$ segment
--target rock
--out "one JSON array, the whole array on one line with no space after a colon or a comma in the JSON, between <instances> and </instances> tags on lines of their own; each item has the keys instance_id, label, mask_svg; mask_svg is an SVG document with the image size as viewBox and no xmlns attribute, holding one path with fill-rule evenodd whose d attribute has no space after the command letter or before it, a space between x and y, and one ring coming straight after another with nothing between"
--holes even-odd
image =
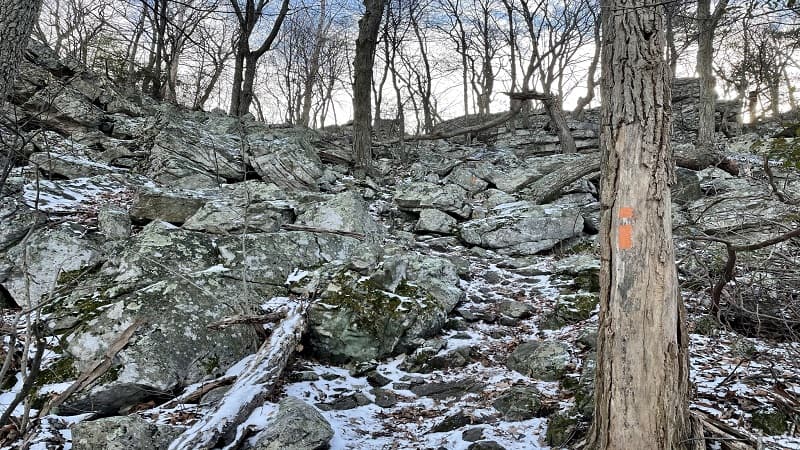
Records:
<instances>
[{"instance_id":1,"label":"rock","mask_svg":"<svg viewBox=\"0 0 800 450\"><path fill-rule=\"evenodd\" d=\"M562 259L557 262L554 267L553 272L557 277L559 281L563 280L572 289L560 289L564 293L572 293L584 291L598 294L600 289L599 282L600 261L596 256L583 253L579 253Z\"/></svg>"},{"instance_id":2,"label":"rock","mask_svg":"<svg viewBox=\"0 0 800 450\"><path fill-rule=\"evenodd\" d=\"M788 423L792 420L788 415L781 411L766 408L754 412L751 419L753 427L757 428L767 435L781 435L786 433L789 429Z\"/></svg>"},{"instance_id":3,"label":"rock","mask_svg":"<svg viewBox=\"0 0 800 450\"><path fill-rule=\"evenodd\" d=\"M507 367L529 377L545 381L555 381L561 378L565 374L570 357L567 346L563 343L552 341L529 341L521 344L512 352L508 359Z\"/></svg>"},{"instance_id":4,"label":"rock","mask_svg":"<svg viewBox=\"0 0 800 450\"><path fill-rule=\"evenodd\" d=\"M131 217L141 220L160 220L172 223L183 223L194 214L208 201L216 197L217 193L212 191L207 191L180 189L172 189L162 188L151 185L144 185L137 190L130 212Z\"/></svg>"},{"instance_id":5,"label":"rock","mask_svg":"<svg viewBox=\"0 0 800 450\"><path fill-rule=\"evenodd\" d=\"M352 267L361 270L375 269L380 253L380 249L366 244L355 238L332 234L297 231L274 233L255 233L238 236L226 236L218 238L216 245L224 267L228 269L227 275L232 278L284 287L290 274L297 270L316 269L326 265Z\"/></svg>"},{"instance_id":6,"label":"rock","mask_svg":"<svg viewBox=\"0 0 800 450\"><path fill-rule=\"evenodd\" d=\"M506 420L515 421L521 421L530 419L539 416L542 410L541 394L535 387L515 386L502 393L493 403L493 407L501 413Z\"/></svg>"},{"instance_id":7,"label":"rock","mask_svg":"<svg viewBox=\"0 0 800 450\"><path fill-rule=\"evenodd\" d=\"M16 198L8 196L0 199L0 218L2 218L2 226L0 226L0 253L18 243L28 232L32 228L38 227L46 222L46 215L42 213L29 208Z\"/></svg>"},{"instance_id":8,"label":"rock","mask_svg":"<svg viewBox=\"0 0 800 450\"><path fill-rule=\"evenodd\" d=\"M445 183L458 185L470 194L474 194L485 190L488 186L487 182L476 175L475 171L469 168L463 166L459 166L452 171L444 180Z\"/></svg>"},{"instance_id":9,"label":"rock","mask_svg":"<svg viewBox=\"0 0 800 450\"><path fill-rule=\"evenodd\" d=\"M596 364L596 353L590 351L583 360L581 374L578 380L578 384L575 390L575 409L586 418L591 418L594 412L594 392Z\"/></svg>"},{"instance_id":10,"label":"rock","mask_svg":"<svg viewBox=\"0 0 800 450\"><path fill-rule=\"evenodd\" d=\"M532 306L524 303L512 300L508 300L500 303L498 312L502 315L519 320L526 319L532 316L534 309Z\"/></svg>"},{"instance_id":11,"label":"rock","mask_svg":"<svg viewBox=\"0 0 800 450\"><path fill-rule=\"evenodd\" d=\"M316 409L299 399L292 397L288 397L279 402L277 412L268 421L263 432L256 437L256 443L253 447L254 450L321 450L327 448L335 433L330 425Z\"/></svg>"},{"instance_id":12,"label":"rock","mask_svg":"<svg viewBox=\"0 0 800 450\"><path fill-rule=\"evenodd\" d=\"M558 329L565 325L578 323L591 318L597 308L599 301L599 296L594 293L579 293L577 294L563 294L558 296L552 312L543 318L542 327L552 329Z\"/></svg>"},{"instance_id":13,"label":"rock","mask_svg":"<svg viewBox=\"0 0 800 450\"><path fill-rule=\"evenodd\" d=\"M480 441L474 442L467 447L467 450L505 450L505 447L504 447L495 441L491 440L482 440Z\"/></svg>"},{"instance_id":14,"label":"rock","mask_svg":"<svg viewBox=\"0 0 800 450\"><path fill-rule=\"evenodd\" d=\"M473 423L473 418L469 416L462 411L459 411L454 414L447 416L440 422L433 426L430 430L431 433L446 432L452 431L467 425Z\"/></svg>"},{"instance_id":15,"label":"rock","mask_svg":"<svg viewBox=\"0 0 800 450\"><path fill-rule=\"evenodd\" d=\"M372 371L367 374L367 380L370 385L374 387L381 387L389 384L392 380L384 376L376 371Z\"/></svg>"},{"instance_id":16,"label":"rock","mask_svg":"<svg viewBox=\"0 0 800 450\"><path fill-rule=\"evenodd\" d=\"M423 209L420 213L420 218L413 230L423 232L431 232L443 234L449 234L453 232L457 225L456 219L449 215L440 211L433 209Z\"/></svg>"},{"instance_id":17,"label":"rock","mask_svg":"<svg viewBox=\"0 0 800 450\"><path fill-rule=\"evenodd\" d=\"M384 229L374 220L368 211L366 205L359 194L353 191L345 191L319 203L314 203L297 217L296 224L325 229L359 233L365 235L367 242L376 243L383 243Z\"/></svg>"},{"instance_id":18,"label":"rock","mask_svg":"<svg viewBox=\"0 0 800 450\"><path fill-rule=\"evenodd\" d=\"M436 400L442 400L450 398L460 398L469 393L477 393L482 391L486 385L471 378L469 378L459 380L444 382L431 382L413 386L409 389L416 395L430 397Z\"/></svg>"},{"instance_id":19,"label":"rock","mask_svg":"<svg viewBox=\"0 0 800 450\"><path fill-rule=\"evenodd\" d=\"M371 404L372 402L368 397L358 391L357 393L339 397L330 402L318 405L325 410L348 410Z\"/></svg>"},{"instance_id":20,"label":"rock","mask_svg":"<svg viewBox=\"0 0 800 450\"><path fill-rule=\"evenodd\" d=\"M508 194L502 191L492 189L487 191L486 194L490 194L484 204L485 207L490 210L500 205L504 204L513 203L517 202L517 198L514 195Z\"/></svg>"},{"instance_id":21,"label":"rock","mask_svg":"<svg viewBox=\"0 0 800 450\"><path fill-rule=\"evenodd\" d=\"M244 180L244 167L240 154L241 144L239 136L214 130L214 126L202 126L190 116L185 117L181 114L171 110L169 114L172 118L155 131L154 143L149 154L144 173L158 183L174 188L195 189L216 187L225 182ZM206 116L211 121L212 116Z\"/></svg>"},{"instance_id":22,"label":"rock","mask_svg":"<svg viewBox=\"0 0 800 450\"><path fill-rule=\"evenodd\" d=\"M246 158L263 180L287 189L318 190L318 181L323 175L323 167L318 155L311 143L314 131L297 129L271 130L248 135L248 141Z\"/></svg>"},{"instance_id":23,"label":"rock","mask_svg":"<svg viewBox=\"0 0 800 450\"><path fill-rule=\"evenodd\" d=\"M283 224L293 222L295 202L288 199L286 194L277 185L250 180L245 182L222 186L219 198L215 198L208 201L184 222L183 228L196 231L203 231L216 234L233 234L278 231Z\"/></svg>"},{"instance_id":24,"label":"rock","mask_svg":"<svg viewBox=\"0 0 800 450\"><path fill-rule=\"evenodd\" d=\"M102 418L92 421L79 422L71 427L72 439L72 449L77 450L166 450L171 442L183 431L179 428L168 425L160 425L149 422L135 415Z\"/></svg>"},{"instance_id":25,"label":"rock","mask_svg":"<svg viewBox=\"0 0 800 450\"><path fill-rule=\"evenodd\" d=\"M588 327L583 330L579 336L577 343L582 346L592 351L596 350L598 333L597 327Z\"/></svg>"},{"instance_id":26,"label":"rock","mask_svg":"<svg viewBox=\"0 0 800 450\"><path fill-rule=\"evenodd\" d=\"M702 197L703 193L701 189L699 177L697 176L697 172L687 169L678 167L675 169L677 182L672 186L672 198L673 202L682 205L696 200Z\"/></svg>"},{"instance_id":27,"label":"rock","mask_svg":"<svg viewBox=\"0 0 800 450\"><path fill-rule=\"evenodd\" d=\"M8 278L3 284L5 288L18 305L26 307L37 305L41 299L55 288L58 280L77 277L83 271L98 264L102 258L102 253L96 242L86 236L87 230L80 226L71 227L68 223L53 229L44 228L34 231L27 241L18 244L7 251L5 258L13 268Z\"/></svg>"},{"instance_id":28,"label":"rock","mask_svg":"<svg viewBox=\"0 0 800 450\"><path fill-rule=\"evenodd\" d=\"M442 186L427 182L417 182L413 183L401 185L395 190L394 199L400 209L415 212L420 212L425 209L434 209L453 214L459 217L465 218L469 217L471 209L466 203L465 205L467 192L462 188L454 184L449 184Z\"/></svg>"},{"instance_id":29,"label":"rock","mask_svg":"<svg viewBox=\"0 0 800 450\"><path fill-rule=\"evenodd\" d=\"M438 349L432 348L419 348L411 355L406 358L401 367L409 372L422 373L430 373L437 370L444 370L452 368L463 367L472 362L472 348L467 346L462 346L441 355L437 355Z\"/></svg>"},{"instance_id":30,"label":"rock","mask_svg":"<svg viewBox=\"0 0 800 450\"><path fill-rule=\"evenodd\" d=\"M398 399L396 394L390 390L382 389L373 389L371 393L375 396L375 404L383 408L389 408L393 407L398 403Z\"/></svg>"},{"instance_id":31,"label":"rock","mask_svg":"<svg viewBox=\"0 0 800 450\"><path fill-rule=\"evenodd\" d=\"M572 440L576 437L578 421L563 413L555 413L548 418L548 425L545 437L547 444L555 448L564 448Z\"/></svg>"},{"instance_id":32,"label":"rock","mask_svg":"<svg viewBox=\"0 0 800 450\"><path fill-rule=\"evenodd\" d=\"M53 152L30 154L29 162L44 172L64 177L69 179L90 177L92 176L123 172L125 170L93 161L85 155L62 154Z\"/></svg>"},{"instance_id":33,"label":"rock","mask_svg":"<svg viewBox=\"0 0 800 450\"><path fill-rule=\"evenodd\" d=\"M534 169L526 168L519 168L513 170L505 176L496 178L495 183L497 188L508 194L512 194L525 187L542 177L543 174Z\"/></svg>"},{"instance_id":34,"label":"rock","mask_svg":"<svg viewBox=\"0 0 800 450\"><path fill-rule=\"evenodd\" d=\"M479 427L473 427L475 428L470 428L464 431L461 436L464 441L470 442L474 442L483 439L483 428Z\"/></svg>"},{"instance_id":35,"label":"rock","mask_svg":"<svg viewBox=\"0 0 800 450\"><path fill-rule=\"evenodd\" d=\"M549 205L533 205L526 202L501 205L492 210L493 214L485 219L472 220L462 224L460 232L461 238L467 243L489 249L494 249L503 254L528 255L551 249L560 242L580 235L584 227L584 220L578 208Z\"/></svg>"},{"instance_id":36,"label":"rock","mask_svg":"<svg viewBox=\"0 0 800 450\"><path fill-rule=\"evenodd\" d=\"M98 226L101 233L111 240L118 240L130 237L131 231L131 220L127 211L118 207L111 205L106 205L100 208L98 215Z\"/></svg>"},{"instance_id":37,"label":"rock","mask_svg":"<svg viewBox=\"0 0 800 450\"><path fill-rule=\"evenodd\" d=\"M309 311L310 341L312 351L321 358L337 362L362 361L381 358L415 348L419 339L436 334L445 323L447 316L463 295L455 267L445 259L421 256L411 253L388 258L384 265L407 267L387 282L383 269L362 282L359 274L346 271L338 273L322 295L321 301L312 304Z\"/></svg>"},{"instance_id":38,"label":"rock","mask_svg":"<svg viewBox=\"0 0 800 450\"><path fill-rule=\"evenodd\" d=\"M750 228L762 228L764 224L785 222L792 219L791 209L787 209L784 203L767 198L767 193L762 191L762 195L748 195L747 191L731 192L712 197L705 197L685 206L690 222L702 232L722 237L726 234Z\"/></svg>"}]
</instances>

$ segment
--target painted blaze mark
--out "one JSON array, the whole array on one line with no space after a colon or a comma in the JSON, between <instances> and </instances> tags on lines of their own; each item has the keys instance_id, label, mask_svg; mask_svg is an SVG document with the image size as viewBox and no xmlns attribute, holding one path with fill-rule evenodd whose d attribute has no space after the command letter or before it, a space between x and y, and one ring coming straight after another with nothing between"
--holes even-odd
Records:
<instances>
[{"instance_id":1,"label":"painted blaze mark","mask_svg":"<svg viewBox=\"0 0 800 450\"><path fill-rule=\"evenodd\" d=\"M618 228L618 248L622 250L632 248L633 244L632 237L632 229L633 207L621 207L619 211L620 224Z\"/></svg>"}]
</instances>

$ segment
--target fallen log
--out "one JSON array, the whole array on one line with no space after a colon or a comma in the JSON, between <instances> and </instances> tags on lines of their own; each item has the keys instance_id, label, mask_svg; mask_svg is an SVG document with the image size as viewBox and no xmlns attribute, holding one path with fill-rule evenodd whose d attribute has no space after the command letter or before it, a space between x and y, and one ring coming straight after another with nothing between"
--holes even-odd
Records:
<instances>
[{"instance_id":1,"label":"fallen log","mask_svg":"<svg viewBox=\"0 0 800 450\"><path fill-rule=\"evenodd\" d=\"M286 317L272 333L269 340L264 343L236 381L212 411L188 429L171 443L169 450L182 450L209 449L217 447L224 447L235 440L239 426L259 406L272 394L281 375L290 357L298 346L307 328L306 312L309 304L303 301L297 301L286 298L277 298L273 300L286 302L285 313Z\"/></svg>"},{"instance_id":2,"label":"fallen log","mask_svg":"<svg viewBox=\"0 0 800 450\"><path fill-rule=\"evenodd\" d=\"M576 159L556 170L547 174L530 185L531 197L531 201L537 204L549 203L557 198L561 190L579 179L587 175L600 170L600 158L599 153L591 153Z\"/></svg>"}]
</instances>

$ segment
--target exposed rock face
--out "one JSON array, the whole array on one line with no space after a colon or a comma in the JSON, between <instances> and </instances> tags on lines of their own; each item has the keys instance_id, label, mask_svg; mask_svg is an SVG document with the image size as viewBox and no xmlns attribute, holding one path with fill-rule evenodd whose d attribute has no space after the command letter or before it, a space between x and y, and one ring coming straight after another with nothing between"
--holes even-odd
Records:
<instances>
[{"instance_id":1,"label":"exposed rock face","mask_svg":"<svg viewBox=\"0 0 800 450\"><path fill-rule=\"evenodd\" d=\"M280 401L277 410L265 426L265 431L258 436L254 449L259 450L321 450L327 448L330 441L334 437L334 432L330 425L314 407L294 397L288 397Z\"/></svg>"},{"instance_id":2,"label":"exposed rock face","mask_svg":"<svg viewBox=\"0 0 800 450\"><path fill-rule=\"evenodd\" d=\"M308 135L312 131L294 130L276 130L266 133L248 135L246 144L247 152L246 159L265 181L274 183L283 188L313 190L318 190L318 182L323 174L322 164L316 151L310 143L312 137Z\"/></svg>"},{"instance_id":3,"label":"exposed rock face","mask_svg":"<svg viewBox=\"0 0 800 450\"><path fill-rule=\"evenodd\" d=\"M569 359L568 347L565 344L553 341L530 341L521 344L513 351L509 357L507 364L509 368L532 378L547 381L555 381L564 375Z\"/></svg>"},{"instance_id":4,"label":"exposed rock face","mask_svg":"<svg viewBox=\"0 0 800 450\"><path fill-rule=\"evenodd\" d=\"M500 205L491 210L493 214L484 219L473 220L462 224L460 234L462 239L469 244L497 250L506 254L534 254L551 248L562 241L580 235L584 227L584 221L579 209L566 206L546 205L534 205L524 202Z\"/></svg>"},{"instance_id":5,"label":"exposed rock face","mask_svg":"<svg viewBox=\"0 0 800 450\"><path fill-rule=\"evenodd\" d=\"M463 218L469 217L471 211L469 205L465 204L467 193L464 189L454 184L440 185L422 182L423 183L413 183L400 186L396 192L394 199L400 208L405 210L419 212L425 209L436 209L459 216Z\"/></svg>"},{"instance_id":6,"label":"exposed rock face","mask_svg":"<svg viewBox=\"0 0 800 450\"><path fill-rule=\"evenodd\" d=\"M167 425L156 425L146 421L134 415L126 416L110 417L76 424L72 428L72 448L76 450L166 450L169 446L170 442L181 433L181 429Z\"/></svg>"},{"instance_id":7,"label":"exposed rock face","mask_svg":"<svg viewBox=\"0 0 800 450\"><path fill-rule=\"evenodd\" d=\"M447 316L463 295L458 286L458 277L455 267L447 260L410 254L389 258L367 281L360 281L359 275L346 271L334 277L323 294L322 301L313 305L309 313L312 350L322 358L338 362L365 361L384 357L414 348L421 339L435 334L445 323Z\"/></svg>"},{"instance_id":8,"label":"exposed rock face","mask_svg":"<svg viewBox=\"0 0 800 450\"><path fill-rule=\"evenodd\" d=\"M36 305L56 287L59 276L63 273L74 273L97 264L101 259L101 251L97 243L84 237L86 230L79 227L64 226L54 229L38 229L25 241L8 250L4 258L14 267L4 284L12 298L19 304L26 307Z\"/></svg>"},{"instance_id":9,"label":"exposed rock face","mask_svg":"<svg viewBox=\"0 0 800 450\"><path fill-rule=\"evenodd\" d=\"M501 394L493 403L494 408L501 412L505 419L515 421L527 420L536 417L540 414L542 409L541 394L535 387L516 386Z\"/></svg>"},{"instance_id":10,"label":"exposed rock face","mask_svg":"<svg viewBox=\"0 0 800 450\"><path fill-rule=\"evenodd\" d=\"M362 234L371 242L383 242L383 228L371 217L363 200L356 192L346 191L339 194L333 195L330 199L308 206L303 213L298 216L296 223L302 225L329 230L352 232Z\"/></svg>"}]
</instances>

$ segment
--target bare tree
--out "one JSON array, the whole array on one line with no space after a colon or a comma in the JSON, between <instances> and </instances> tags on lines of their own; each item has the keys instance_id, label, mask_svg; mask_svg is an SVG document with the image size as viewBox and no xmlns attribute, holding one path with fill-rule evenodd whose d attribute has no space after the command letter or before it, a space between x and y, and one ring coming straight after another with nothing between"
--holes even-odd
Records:
<instances>
[{"instance_id":1,"label":"bare tree","mask_svg":"<svg viewBox=\"0 0 800 450\"><path fill-rule=\"evenodd\" d=\"M684 306L679 295L672 237L670 184L674 176L670 145L670 103L669 68L664 56L666 20L661 0L610 0L605 2L602 12L604 36L602 54L602 123L600 143L603 163L601 181L601 284L594 420L590 434L590 447L600 449L623 448L674 449L690 447L688 346Z\"/></svg>"},{"instance_id":2,"label":"bare tree","mask_svg":"<svg viewBox=\"0 0 800 450\"><path fill-rule=\"evenodd\" d=\"M2 0L0 4L0 107L4 104L11 91L11 86L18 69L18 65L27 46L28 40L38 16L41 5L41 0Z\"/></svg>"},{"instance_id":3,"label":"bare tree","mask_svg":"<svg viewBox=\"0 0 800 450\"><path fill-rule=\"evenodd\" d=\"M248 113L253 99L255 77L259 59L271 48L286 17L289 10L289 0L282 0L280 8L269 32L256 49L251 49L250 43L251 39L267 13L266 8L270 1L264 0L229 0L235 13L239 26L238 40L235 53L235 62L231 95L230 115L241 116Z\"/></svg>"},{"instance_id":4,"label":"bare tree","mask_svg":"<svg viewBox=\"0 0 800 450\"><path fill-rule=\"evenodd\" d=\"M728 0L719 0L712 15L711 10L711 0L698 0L697 17L698 29L697 71L700 78L699 121L698 125L697 146L700 151L705 152L713 151L715 130L715 104L716 94L714 90L715 84L713 73L713 46L715 29L726 9Z\"/></svg>"},{"instance_id":5,"label":"bare tree","mask_svg":"<svg viewBox=\"0 0 800 450\"><path fill-rule=\"evenodd\" d=\"M375 53L382 15L385 4L383 0L362 0L366 10L358 23L359 29L356 41L354 61L353 106L353 151L356 168L359 176L363 177L372 172L371 127L371 114L372 110L371 97L371 87Z\"/></svg>"}]
</instances>

